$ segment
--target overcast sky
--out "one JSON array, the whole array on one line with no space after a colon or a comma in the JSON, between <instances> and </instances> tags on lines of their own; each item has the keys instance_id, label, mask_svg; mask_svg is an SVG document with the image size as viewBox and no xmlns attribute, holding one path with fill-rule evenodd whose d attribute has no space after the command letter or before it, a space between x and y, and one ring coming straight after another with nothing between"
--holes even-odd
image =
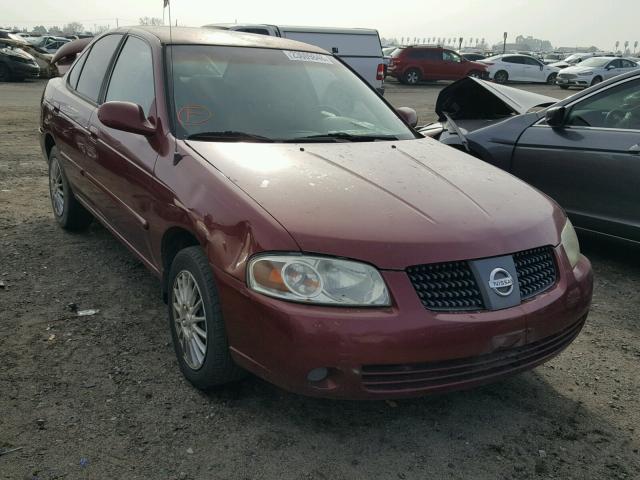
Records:
<instances>
[{"instance_id":1,"label":"overcast sky","mask_svg":"<svg viewBox=\"0 0 640 480\"><path fill-rule=\"evenodd\" d=\"M202 0L172 0L172 17L182 25L199 26L206 23L241 22L350 27L366 27L377 28L382 36L445 37L485 38L491 44L501 41L503 32L508 31L510 40L519 34L550 40L554 46L585 46L594 45L607 50L613 49L616 40L634 42L640 39L638 20L640 16L640 0L408 0L391 2L370 0L325 0L310 2L302 0L236 0L228 1ZM20 26L59 25L78 20L88 29L93 29L95 24L110 24L113 28L118 17L120 25L137 23L140 16L162 17L162 0L0 0L0 23Z\"/></svg>"}]
</instances>

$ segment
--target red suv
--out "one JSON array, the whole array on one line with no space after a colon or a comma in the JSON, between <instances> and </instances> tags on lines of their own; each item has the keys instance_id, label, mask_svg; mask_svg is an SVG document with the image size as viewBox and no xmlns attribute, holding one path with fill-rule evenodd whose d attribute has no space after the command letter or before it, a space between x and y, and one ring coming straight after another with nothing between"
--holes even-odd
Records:
<instances>
[{"instance_id":1,"label":"red suv","mask_svg":"<svg viewBox=\"0 0 640 480\"><path fill-rule=\"evenodd\" d=\"M423 80L457 80L469 76L484 78L488 76L487 67L481 63L468 60L451 50L435 46L410 46L396 49L392 54L391 62L388 68L388 75L395 77L402 83L414 85Z\"/></svg>"}]
</instances>

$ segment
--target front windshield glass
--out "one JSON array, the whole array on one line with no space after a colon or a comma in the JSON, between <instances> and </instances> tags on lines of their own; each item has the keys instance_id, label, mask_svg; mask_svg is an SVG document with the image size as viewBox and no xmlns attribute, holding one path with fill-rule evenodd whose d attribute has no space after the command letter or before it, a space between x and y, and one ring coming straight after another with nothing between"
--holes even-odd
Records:
<instances>
[{"instance_id":1,"label":"front windshield glass","mask_svg":"<svg viewBox=\"0 0 640 480\"><path fill-rule=\"evenodd\" d=\"M228 141L249 139L250 135L257 139L279 141L291 141L327 136L337 136L375 140L412 139L417 137L378 96L361 80L332 56L294 51L243 47L229 47L198 45L178 45L173 47L176 125L178 138L196 138L204 140L221 140L222 135L206 137L208 133L226 134Z\"/></svg>"},{"instance_id":2,"label":"front windshield glass","mask_svg":"<svg viewBox=\"0 0 640 480\"><path fill-rule=\"evenodd\" d=\"M580 63L580 67L603 67L611 61L613 59L607 58L589 58Z\"/></svg>"}]
</instances>

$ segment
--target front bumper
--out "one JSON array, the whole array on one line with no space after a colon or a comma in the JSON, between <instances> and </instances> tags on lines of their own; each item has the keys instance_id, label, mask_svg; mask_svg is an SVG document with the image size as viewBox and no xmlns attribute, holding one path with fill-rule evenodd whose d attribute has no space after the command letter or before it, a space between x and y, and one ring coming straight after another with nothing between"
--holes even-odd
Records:
<instances>
[{"instance_id":1,"label":"front bumper","mask_svg":"<svg viewBox=\"0 0 640 480\"><path fill-rule=\"evenodd\" d=\"M467 388L491 382L534 367L558 354L577 336L588 312L592 293L592 274L589 261L583 256L575 268L571 269L561 248L555 249L559 275L556 285L551 289L518 306L502 310L464 313L440 313L426 310L421 303L406 273L398 271L384 271L383 275L394 299L394 305L388 308L356 309L321 307L284 302L249 291L243 282L215 270L233 358L238 364L282 388L305 395L336 398L365 399L399 398ZM328 368L329 376L322 381L312 382L307 379L308 372L321 367Z\"/></svg>"},{"instance_id":2,"label":"front bumper","mask_svg":"<svg viewBox=\"0 0 640 480\"><path fill-rule=\"evenodd\" d=\"M556 84L562 86L573 86L586 87L591 85L591 78L581 78L581 77L569 79L558 77L556 79Z\"/></svg>"},{"instance_id":3,"label":"front bumper","mask_svg":"<svg viewBox=\"0 0 640 480\"><path fill-rule=\"evenodd\" d=\"M40 70L39 66L33 64L14 61L12 61L9 66L13 79L39 78L40 74Z\"/></svg>"}]
</instances>

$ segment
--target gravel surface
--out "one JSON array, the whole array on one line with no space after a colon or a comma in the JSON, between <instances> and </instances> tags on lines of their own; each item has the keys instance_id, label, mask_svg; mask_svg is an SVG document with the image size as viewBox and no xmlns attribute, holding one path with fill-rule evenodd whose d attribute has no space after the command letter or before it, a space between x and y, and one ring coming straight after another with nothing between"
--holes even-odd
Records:
<instances>
[{"instance_id":1,"label":"gravel surface","mask_svg":"<svg viewBox=\"0 0 640 480\"><path fill-rule=\"evenodd\" d=\"M182 378L175 359L158 281L102 227L96 223L84 234L66 234L54 223L48 198L46 171L37 140L38 105L44 82L0 84L0 479L441 479L640 479L640 376L640 251L622 244L582 237L584 251L592 260L596 276L594 306L582 334L563 354L540 368L496 384L470 391L397 402L352 402L319 400L292 395L255 378L206 395L191 388ZM440 83L410 89L389 83L386 97L394 104L417 107L422 122L429 120ZM554 87L535 87L551 95L567 94ZM77 316L74 310L99 309L95 315Z\"/></svg>"}]
</instances>

